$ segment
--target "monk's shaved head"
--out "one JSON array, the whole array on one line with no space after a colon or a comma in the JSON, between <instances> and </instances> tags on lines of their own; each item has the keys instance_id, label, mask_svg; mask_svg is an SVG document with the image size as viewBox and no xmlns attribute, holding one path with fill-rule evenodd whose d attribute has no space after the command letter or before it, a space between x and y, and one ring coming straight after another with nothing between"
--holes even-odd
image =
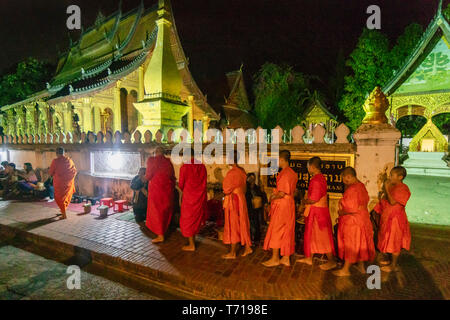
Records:
<instances>
[{"instance_id":1,"label":"monk's shaved head","mask_svg":"<svg viewBox=\"0 0 450 320\"><path fill-rule=\"evenodd\" d=\"M406 169L404 167L400 166L397 166L395 167L390 171L395 173L399 176L402 176L404 180L405 176L406 178L407 173Z\"/></svg>"},{"instance_id":2,"label":"monk's shaved head","mask_svg":"<svg viewBox=\"0 0 450 320\"><path fill-rule=\"evenodd\" d=\"M315 156L315 157L310 158L308 161L308 165L311 166L312 166L320 170L321 170L322 161L320 157Z\"/></svg>"},{"instance_id":3,"label":"monk's shaved head","mask_svg":"<svg viewBox=\"0 0 450 320\"><path fill-rule=\"evenodd\" d=\"M353 167L349 166L347 167L346 167L341 171L341 175L344 176L349 176L349 175L356 178L357 174L356 176L356 171Z\"/></svg>"},{"instance_id":4,"label":"monk's shaved head","mask_svg":"<svg viewBox=\"0 0 450 320\"><path fill-rule=\"evenodd\" d=\"M290 151L286 150L281 150L279 153L279 157L282 158L287 161L290 161L291 155Z\"/></svg>"},{"instance_id":5,"label":"monk's shaved head","mask_svg":"<svg viewBox=\"0 0 450 320\"><path fill-rule=\"evenodd\" d=\"M59 155L64 155L65 151L64 152L64 148L60 147L59 146L56 150L56 154Z\"/></svg>"},{"instance_id":6,"label":"monk's shaved head","mask_svg":"<svg viewBox=\"0 0 450 320\"><path fill-rule=\"evenodd\" d=\"M154 154L157 155L164 155L164 150L161 146L157 146L154 151Z\"/></svg>"}]
</instances>

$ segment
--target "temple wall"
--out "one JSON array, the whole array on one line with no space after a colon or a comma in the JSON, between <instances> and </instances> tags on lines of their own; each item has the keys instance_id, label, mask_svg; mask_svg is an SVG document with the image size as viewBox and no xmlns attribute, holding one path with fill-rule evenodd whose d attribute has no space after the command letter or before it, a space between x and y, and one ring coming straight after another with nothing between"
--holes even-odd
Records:
<instances>
[{"instance_id":1,"label":"temple wall","mask_svg":"<svg viewBox=\"0 0 450 320\"><path fill-rule=\"evenodd\" d=\"M77 191L84 195L106 196L123 199L131 199L132 193L129 187L130 179L136 175L140 166L144 167L149 156L157 146L163 146L168 156L176 144L169 139L169 143L161 143L161 137L156 137L156 141L147 133L143 144L138 133L132 143L130 135L110 137L104 139L100 132L97 137L90 135L81 139L85 143L80 143L80 139L75 136L62 138L53 137L52 141L67 141L68 143L19 144L13 136L1 140L0 150L6 154L8 161L14 162L20 167L26 162L31 162L35 168L48 168L55 156L55 148L62 145L73 160L79 172L76 179ZM289 133L290 140L280 138L285 137L281 128L272 129L272 134L278 130L279 138L278 150L288 149L295 166L302 166L299 172L299 183L307 184L309 179L305 167L305 161L313 156L320 156L324 162L323 172L332 188L337 187L336 191L329 190L330 208L333 224L337 218L338 202L344 190L340 178L340 170L346 166L354 166L359 179L365 184L372 200L369 209L374 206L383 177L397 161L396 147L400 136L396 129L388 125L363 125L354 135L355 143L348 143L349 128L342 124L335 131L336 138L332 144L324 143L325 128L318 124L312 132L313 143L304 143L304 130L300 127L296 127ZM262 162L263 157L259 156L256 163L249 164L249 152L261 138L271 138L260 134L262 129L258 128L254 136L241 140L237 136L233 137L230 130L224 131L225 141L234 148L237 141L245 141L246 164L241 165L246 171L255 173L269 195L273 189L269 182L274 183L274 176L260 175L261 170L268 165ZM215 163L206 165L209 183L221 183L229 168L226 162L226 144L223 144L223 154L217 156L222 158L222 164ZM267 143L268 149L261 150L261 144L257 144L258 152L270 156L271 143ZM180 164L174 164L175 173L178 180ZM204 142L203 149L209 145Z\"/></svg>"}]
</instances>

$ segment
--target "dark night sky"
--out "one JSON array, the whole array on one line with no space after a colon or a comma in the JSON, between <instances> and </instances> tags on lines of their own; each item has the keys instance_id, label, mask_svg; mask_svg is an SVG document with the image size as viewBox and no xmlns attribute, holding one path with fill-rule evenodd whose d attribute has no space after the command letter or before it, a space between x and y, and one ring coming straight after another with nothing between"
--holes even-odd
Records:
<instances>
[{"instance_id":1,"label":"dark night sky","mask_svg":"<svg viewBox=\"0 0 450 320\"><path fill-rule=\"evenodd\" d=\"M172 0L174 16L183 47L190 60L190 68L200 88L210 96L223 94L217 88L226 72L238 69L241 63L244 62L244 71L248 80L265 61L284 62L292 65L299 71L320 76L326 83L329 75L333 72L338 50L342 48L346 56L352 51L367 19L366 8L374 3L381 7L382 19L382 31L393 39L403 32L404 27L413 22L417 22L426 27L435 13L438 0L233 0ZM85 28L93 24L99 9L107 16L118 8L118 0L1 0L0 39L0 72L29 56L34 56L55 63L58 50L65 51L69 45L68 36L69 31L73 39L78 39L79 32L66 30L66 7L72 4L80 5L82 12L82 22ZM123 0L123 12L125 12L137 6L141 0ZM152 5L158 0L144 0L146 8ZM446 5L450 0L443 0Z\"/></svg>"}]
</instances>

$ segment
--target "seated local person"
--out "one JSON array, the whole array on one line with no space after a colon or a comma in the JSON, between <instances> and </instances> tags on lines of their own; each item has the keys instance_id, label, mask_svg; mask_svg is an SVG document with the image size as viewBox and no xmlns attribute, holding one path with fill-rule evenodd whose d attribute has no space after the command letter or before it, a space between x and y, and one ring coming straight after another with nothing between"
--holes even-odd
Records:
<instances>
[{"instance_id":1,"label":"seated local person","mask_svg":"<svg viewBox=\"0 0 450 320\"><path fill-rule=\"evenodd\" d=\"M18 176L24 180L18 182L18 186L19 190L25 192L29 192L33 190L37 185L38 179L35 172L32 167L31 163L25 163L24 165L24 169L23 171L19 171Z\"/></svg>"}]
</instances>

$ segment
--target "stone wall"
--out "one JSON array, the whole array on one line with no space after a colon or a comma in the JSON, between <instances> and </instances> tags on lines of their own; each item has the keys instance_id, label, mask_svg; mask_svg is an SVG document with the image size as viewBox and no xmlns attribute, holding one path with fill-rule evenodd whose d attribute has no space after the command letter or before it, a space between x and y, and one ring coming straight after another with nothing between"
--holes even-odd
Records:
<instances>
[{"instance_id":1,"label":"stone wall","mask_svg":"<svg viewBox=\"0 0 450 320\"><path fill-rule=\"evenodd\" d=\"M138 131L131 137L128 133L103 136L103 133L77 136L71 134L42 137L2 137L0 149L7 154L8 161L14 162L20 167L26 162L31 162L35 168L48 168L55 156L54 152L57 146L65 147L67 153L74 161L79 173L76 179L76 185L79 193L89 195L107 196L130 199L132 195L129 185L132 173L125 177L112 174L108 176L98 176L91 168L91 154L96 152L129 153L137 153L141 157L132 157L140 162L133 167L145 166L147 158L156 146L163 146L168 155L175 145L172 135L165 138L166 143L162 143L163 139L162 134L156 134L154 140L150 132L142 134ZM305 134L305 130L299 126L287 132L278 127L272 130L270 135L265 134L261 128L244 132L241 128L235 131L225 130L221 139L225 142L223 158L225 158L226 144L233 144L233 149L237 141L245 141L247 161L249 154L249 149L258 142L266 141L270 153L271 142L277 141L279 145L279 150L286 149L303 158L307 158L317 154L326 155L330 157L343 155L353 159L349 163L354 165L360 179L366 186L372 201L370 208L374 205L378 192L382 176L396 163L396 145L399 138L399 132L388 124L378 125L364 125L354 134L355 144L348 141L349 129L342 123L334 132L335 136L331 141L325 139L326 131L321 125L316 125L312 131ZM222 164L215 164L207 165L208 183L221 183L229 168L225 160ZM255 172L258 176L262 166L259 158L257 163L242 165L247 172ZM333 223L337 215L337 206L339 195L335 195L330 201ZM180 165L174 165L177 178ZM270 193L271 189L267 187L266 191ZM128 162L125 158L124 165ZM203 148L207 146L205 141Z\"/></svg>"}]
</instances>

